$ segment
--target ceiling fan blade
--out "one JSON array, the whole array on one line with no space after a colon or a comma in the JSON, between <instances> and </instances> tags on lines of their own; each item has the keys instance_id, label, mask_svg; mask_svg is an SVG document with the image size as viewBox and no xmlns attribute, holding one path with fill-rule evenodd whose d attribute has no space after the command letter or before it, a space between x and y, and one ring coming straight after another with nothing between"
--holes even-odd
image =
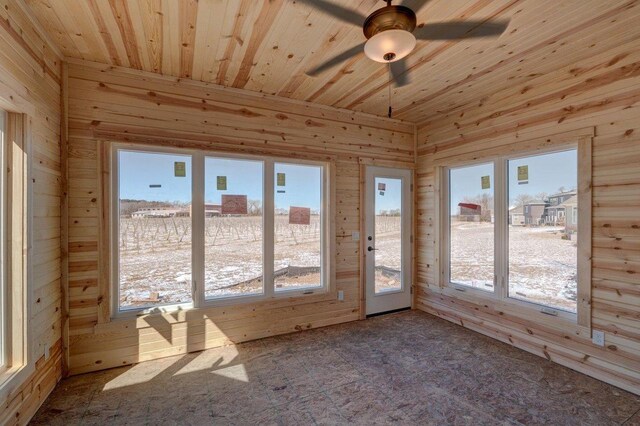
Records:
<instances>
[{"instance_id":1,"label":"ceiling fan blade","mask_svg":"<svg viewBox=\"0 0 640 426\"><path fill-rule=\"evenodd\" d=\"M407 68L406 58L397 61L390 64L391 75L396 87L401 87L411 83L411 79Z\"/></svg>"},{"instance_id":2,"label":"ceiling fan blade","mask_svg":"<svg viewBox=\"0 0 640 426\"><path fill-rule=\"evenodd\" d=\"M366 17L355 11L341 6L325 0L298 0L318 10L328 14L348 23L361 27L365 21Z\"/></svg>"},{"instance_id":3,"label":"ceiling fan blade","mask_svg":"<svg viewBox=\"0 0 640 426\"><path fill-rule=\"evenodd\" d=\"M405 0L401 2L401 5L407 7L411 9L417 14L430 0Z\"/></svg>"},{"instance_id":4,"label":"ceiling fan blade","mask_svg":"<svg viewBox=\"0 0 640 426\"><path fill-rule=\"evenodd\" d=\"M316 76L329 69L337 65L358 54L363 53L364 49L364 43L361 43L339 54L317 66L305 72L310 76Z\"/></svg>"},{"instance_id":5,"label":"ceiling fan blade","mask_svg":"<svg viewBox=\"0 0 640 426\"><path fill-rule=\"evenodd\" d=\"M413 34L417 39L428 40L450 40L470 38L493 37L500 36L507 28L509 21L499 21L495 22L483 21L467 21L457 22L454 21L450 22L425 24L422 28L417 28Z\"/></svg>"}]
</instances>

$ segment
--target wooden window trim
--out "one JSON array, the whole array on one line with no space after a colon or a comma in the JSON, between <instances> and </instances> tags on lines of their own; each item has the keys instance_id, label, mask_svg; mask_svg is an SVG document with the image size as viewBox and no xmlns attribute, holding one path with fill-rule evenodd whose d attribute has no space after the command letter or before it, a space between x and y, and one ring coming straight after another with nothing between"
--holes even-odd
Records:
<instances>
[{"instance_id":1,"label":"wooden window trim","mask_svg":"<svg viewBox=\"0 0 640 426\"><path fill-rule=\"evenodd\" d=\"M205 149L188 145L184 147L171 144L151 145L104 141L98 141L98 167L100 176L99 189L99 281L98 320L95 328L95 332L116 329L123 324L130 326L133 319L136 323L151 316L166 317L180 315L180 312L186 313L185 322L194 315L209 314L236 305L251 305L257 308L265 306L289 306L333 300L337 298L335 258L335 214L335 157L310 155L290 157L275 155L264 155L248 154L243 152L233 153L226 150ZM153 152L172 152L191 155L195 162L199 157L214 156L269 160L265 165L265 174L270 170L266 165L281 162L295 164L314 164L323 166L323 206L327 207L323 219L323 264L326 268L323 288L314 290L314 294L303 294L305 290L286 292L258 297L235 297L226 299L204 300L202 292L198 289L193 295L193 303L185 310L179 311L142 313L139 309L128 312L117 312L115 308L113 262L116 261L112 245L114 228L114 217L111 205L117 181L112 173L114 153L119 149L129 149ZM204 291L204 283L200 286ZM194 261L192 268L197 266Z\"/></svg>"},{"instance_id":2,"label":"wooden window trim","mask_svg":"<svg viewBox=\"0 0 640 426\"><path fill-rule=\"evenodd\" d=\"M447 296L464 300L473 303L482 303L491 309L566 332L591 339L591 308L592 286L591 278L592 224L592 146L595 129L590 127L565 133L520 141L484 151L468 153L453 157L443 156L435 161L434 168L436 184L435 200L436 222L435 249L436 257L435 261L436 273L435 291ZM529 303L503 297L505 283L492 293L478 291L471 288L458 291L455 286L447 282L448 234L447 226L448 205L447 174L448 168L490 162L496 163L496 173L505 173L500 169L505 167L507 159L515 157L541 154L575 148L578 150L578 236L578 279L576 313L551 317L542 313L538 307Z\"/></svg>"},{"instance_id":3,"label":"wooden window trim","mask_svg":"<svg viewBox=\"0 0 640 426\"><path fill-rule=\"evenodd\" d=\"M9 110L6 115L5 167L2 171L6 187L6 201L7 208L4 226L6 265L5 271L7 302L4 314L7 321L5 329L5 354L6 366L0 373L0 398L5 398L14 391L14 384L18 384L35 371L35 361L36 355L31 341L30 324L32 299L31 270L32 232L32 213L31 159L30 122L27 115Z\"/></svg>"}]
</instances>

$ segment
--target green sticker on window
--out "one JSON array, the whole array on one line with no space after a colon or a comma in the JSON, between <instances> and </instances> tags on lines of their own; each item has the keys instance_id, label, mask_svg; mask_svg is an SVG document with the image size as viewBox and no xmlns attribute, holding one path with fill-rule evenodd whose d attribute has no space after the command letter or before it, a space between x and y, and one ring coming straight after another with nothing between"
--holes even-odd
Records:
<instances>
[{"instance_id":1,"label":"green sticker on window","mask_svg":"<svg viewBox=\"0 0 640 426\"><path fill-rule=\"evenodd\" d=\"M285 173L277 173L277 186L285 186L285 181L286 183L285 177Z\"/></svg>"},{"instance_id":2,"label":"green sticker on window","mask_svg":"<svg viewBox=\"0 0 640 426\"><path fill-rule=\"evenodd\" d=\"M490 176L482 176L481 179L481 185L482 189L489 189L490 187Z\"/></svg>"},{"instance_id":3,"label":"green sticker on window","mask_svg":"<svg viewBox=\"0 0 640 426\"><path fill-rule=\"evenodd\" d=\"M227 177L225 176L217 176L217 190L222 191L228 190L227 189Z\"/></svg>"},{"instance_id":4,"label":"green sticker on window","mask_svg":"<svg viewBox=\"0 0 640 426\"><path fill-rule=\"evenodd\" d=\"M175 177L186 177L186 163L184 162L174 162L174 173Z\"/></svg>"},{"instance_id":5,"label":"green sticker on window","mask_svg":"<svg viewBox=\"0 0 640 426\"><path fill-rule=\"evenodd\" d=\"M522 166L518 166L517 173L518 171L518 181L527 181L528 179L528 165L524 165Z\"/></svg>"}]
</instances>

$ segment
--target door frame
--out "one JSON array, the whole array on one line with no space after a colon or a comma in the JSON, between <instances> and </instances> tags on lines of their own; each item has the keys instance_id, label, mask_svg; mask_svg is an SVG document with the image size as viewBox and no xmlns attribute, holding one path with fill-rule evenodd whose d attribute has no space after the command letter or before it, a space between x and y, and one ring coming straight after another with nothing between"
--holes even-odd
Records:
<instances>
[{"instance_id":1,"label":"door frame","mask_svg":"<svg viewBox=\"0 0 640 426\"><path fill-rule=\"evenodd\" d=\"M388 168L405 170L409 171L410 176L409 189L408 211L411 216L409 220L410 225L409 240L409 252L408 256L410 260L408 263L408 289L411 295L410 309L414 309L416 296L415 288L416 266L416 252L417 238L415 238L416 228L416 192L414 188L416 176L415 175L415 164L391 161L384 161L365 158L359 158L360 170L359 169L360 203L360 234L359 243L360 256L359 315L359 319L363 320L367 318L366 308L367 298L367 274L366 267L367 251L366 228L366 189L367 167L373 167Z\"/></svg>"}]
</instances>

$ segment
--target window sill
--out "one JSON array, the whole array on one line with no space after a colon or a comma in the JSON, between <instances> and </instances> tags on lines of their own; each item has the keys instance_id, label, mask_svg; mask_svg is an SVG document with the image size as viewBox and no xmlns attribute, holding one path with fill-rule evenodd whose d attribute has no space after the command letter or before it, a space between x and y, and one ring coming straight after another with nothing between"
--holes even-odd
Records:
<instances>
[{"instance_id":1,"label":"window sill","mask_svg":"<svg viewBox=\"0 0 640 426\"><path fill-rule=\"evenodd\" d=\"M513 299L503 299L492 293L488 293L482 290L471 288L464 288L464 292L459 290L462 286L451 284L450 285L435 291L445 296L465 301L477 305L481 305L488 310L492 310L498 315L502 315L506 314L523 321L522 323L528 322L533 324L542 325L574 336L578 336L587 339L591 340L591 332L590 328L582 326L577 323L577 315L569 312L559 311L559 316L553 316L540 312L544 305L537 305L530 302Z\"/></svg>"},{"instance_id":2,"label":"window sill","mask_svg":"<svg viewBox=\"0 0 640 426\"><path fill-rule=\"evenodd\" d=\"M96 324L94 328L94 333L98 334L151 327L150 320L161 318L169 324L177 324L205 319L211 316L222 316L228 313L228 308L234 308L234 312L241 310L254 311L264 308L272 309L337 300L337 291L333 289L326 290L322 289L314 289L318 293L310 294L304 294L300 291L293 293L277 294L271 297L260 295L259 297L249 296L242 298L221 299L207 301L204 306L182 309L177 305L173 311L167 307L167 311L142 314L138 311L133 311L114 317L108 322Z\"/></svg>"}]
</instances>

